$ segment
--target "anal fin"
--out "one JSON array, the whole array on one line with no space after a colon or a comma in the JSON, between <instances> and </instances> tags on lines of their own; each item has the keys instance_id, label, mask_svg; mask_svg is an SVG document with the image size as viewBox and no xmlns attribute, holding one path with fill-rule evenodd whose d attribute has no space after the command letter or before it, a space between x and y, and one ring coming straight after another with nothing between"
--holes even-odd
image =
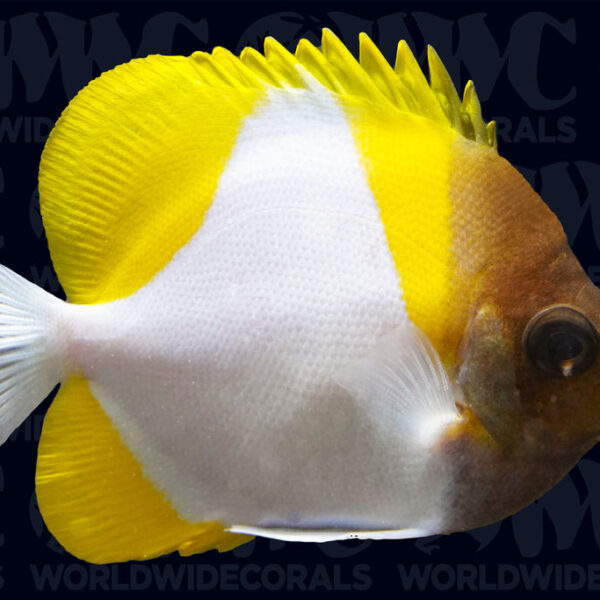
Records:
<instances>
[{"instance_id":1,"label":"anal fin","mask_svg":"<svg viewBox=\"0 0 600 600\"><path fill-rule=\"evenodd\" d=\"M225 551L249 541L251 536L227 532L219 522L191 523L181 518L168 501L143 474L142 467L121 440L118 432L91 392L87 380L73 376L60 390L46 415L39 447L36 477L36 489L39 507L50 531L69 552L89 562L102 563L151 558L177 550L184 556L213 549Z\"/></svg>"}]
</instances>

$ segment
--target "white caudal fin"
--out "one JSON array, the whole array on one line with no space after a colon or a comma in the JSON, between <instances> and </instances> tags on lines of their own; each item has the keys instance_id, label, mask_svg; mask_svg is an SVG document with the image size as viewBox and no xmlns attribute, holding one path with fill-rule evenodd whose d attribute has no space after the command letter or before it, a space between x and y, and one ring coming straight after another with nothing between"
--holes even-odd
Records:
<instances>
[{"instance_id":1,"label":"white caudal fin","mask_svg":"<svg viewBox=\"0 0 600 600\"><path fill-rule=\"evenodd\" d=\"M62 301L3 266L0 266L0 444L4 443L8 437L45 398L62 378L62 360L57 341L59 329L58 323Z\"/></svg>"}]
</instances>

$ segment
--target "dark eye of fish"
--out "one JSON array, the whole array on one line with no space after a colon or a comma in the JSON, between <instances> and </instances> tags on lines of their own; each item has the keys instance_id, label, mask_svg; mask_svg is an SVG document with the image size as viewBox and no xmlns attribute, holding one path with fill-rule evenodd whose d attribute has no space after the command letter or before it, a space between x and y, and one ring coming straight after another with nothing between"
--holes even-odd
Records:
<instances>
[{"instance_id":1,"label":"dark eye of fish","mask_svg":"<svg viewBox=\"0 0 600 600\"><path fill-rule=\"evenodd\" d=\"M584 372L595 360L598 354L598 333L585 315L577 310L567 306L555 306L541 311L531 319L525 330L524 340L525 348L529 356L539 369L551 375L565 378Z\"/></svg>"}]
</instances>

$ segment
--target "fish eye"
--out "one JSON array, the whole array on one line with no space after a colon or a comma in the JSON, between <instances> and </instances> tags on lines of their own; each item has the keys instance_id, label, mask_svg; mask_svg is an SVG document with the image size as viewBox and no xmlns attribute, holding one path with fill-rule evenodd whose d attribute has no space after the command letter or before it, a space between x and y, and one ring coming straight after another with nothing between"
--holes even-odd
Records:
<instances>
[{"instance_id":1,"label":"fish eye","mask_svg":"<svg viewBox=\"0 0 600 600\"><path fill-rule=\"evenodd\" d=\"M552 306L539 312L529 321L524 334L524 345L528 355L540 370L557 377L567 378L583 372L590 367L597 357L598 353L598 334L595 328L584 314L577 310L568 306Z\"/></svg>"}]
</instances>

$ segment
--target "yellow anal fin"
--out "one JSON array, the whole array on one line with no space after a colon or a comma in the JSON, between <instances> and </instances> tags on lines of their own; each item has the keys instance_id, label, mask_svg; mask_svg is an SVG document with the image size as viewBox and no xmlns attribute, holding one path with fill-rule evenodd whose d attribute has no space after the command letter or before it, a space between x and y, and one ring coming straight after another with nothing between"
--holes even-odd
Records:
<instances>
[{"instance_id":1,"label":"yellow anal fin","mask_svg":"<svg viewBox=\"0 0 600 600\"><path fill-rule=\"evenodd\" d=\"M41 513L50 531L69 552L89 562L100 563L147 559L177 550L184 556L213 549L225 551L251 540L251 536L228 533L218 521L191 523L181 518L168 501L143 474L141 466L121 440L117 430L92 394L85 379L73 376L61 389L46 415L39 447L36 480L36 490Z\"/></svg>"}]
</instances>

